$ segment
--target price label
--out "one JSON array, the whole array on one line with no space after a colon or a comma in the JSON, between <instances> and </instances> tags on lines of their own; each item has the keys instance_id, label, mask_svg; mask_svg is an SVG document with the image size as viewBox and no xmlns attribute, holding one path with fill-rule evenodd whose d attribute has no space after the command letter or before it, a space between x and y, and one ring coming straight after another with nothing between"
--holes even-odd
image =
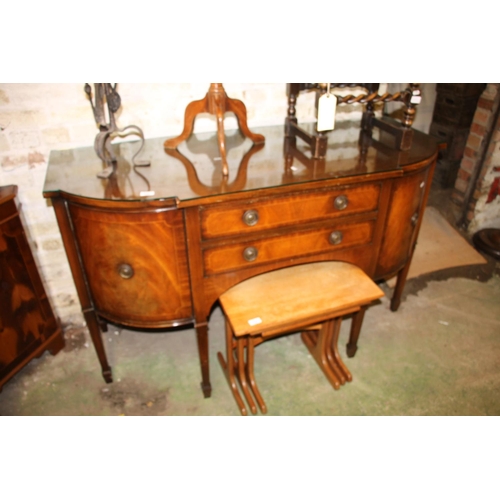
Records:
<instances>
[{"instance_id":1,"label":"price label","mask_svg":"<svg viewBox=\"0 0 500 500\"><path fill-rule=\"evenodd\" d=\"M258 317L248 320L248 324L251 326L254 326L262 323L262 319L259 317Z\"/></svg>"},{"instance_id":2,"label":"price label","mask_svg":"<svg viewBox=\"0 0 500 500\"><path fill-rule=\"evenodd\" d=\"M317 130L318 132L325 131L329 131L334 129L335 123L335 116L337 103L337 99L335 95L330 94L328 85L328 91L319 98L318 103Z\"/></svg>"}]
</instances>

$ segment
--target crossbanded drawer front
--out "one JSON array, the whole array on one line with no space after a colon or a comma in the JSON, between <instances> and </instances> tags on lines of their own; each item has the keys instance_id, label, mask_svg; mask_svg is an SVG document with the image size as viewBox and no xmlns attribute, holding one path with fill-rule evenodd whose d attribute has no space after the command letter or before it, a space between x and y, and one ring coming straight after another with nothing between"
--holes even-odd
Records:
<instances>
[{"instance_id":1,"label":"crossbanded drawer front","mask_svg":"<svg viewBox=\"0 0 500 500\"><path fill-rule=\"evenodd\" d=\"M211 275L285 259L317 254L339 250L352 246L368 244L372 241L375 221L368 221L347 225L337 224L330 224L329 227L307 231L296 231L292 233L262 239L258 239L204 250L203 256L205 275Z\"/></svg>"},{"instance_id":2,"label":"crossbanded drawer front","mask_svg":"<svg viewBox=\"0 0 500 500\"><path fill-rule=\"evenodd\" d=\"M201 211L201 220L202 238L207 239L242 234L248 234L259 231L277 228L284 226L335 217L342 217L377 210L380 192L380 184L376 183L347 189L335 190L321 190L301 195L287 196L282 196L263 201L234 204L225 204L221 206L207 208Z\"/></svg>"}]
</instances>

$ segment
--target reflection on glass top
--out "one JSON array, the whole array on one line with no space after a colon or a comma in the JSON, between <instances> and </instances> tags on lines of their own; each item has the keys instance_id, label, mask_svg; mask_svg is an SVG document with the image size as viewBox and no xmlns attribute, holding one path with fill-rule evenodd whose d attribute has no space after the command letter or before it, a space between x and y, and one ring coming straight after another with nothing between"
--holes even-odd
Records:
<instances>
[{"instance_id":1,"label":"reflection on glass top","mask_svg":"<svg viewBox=\"0 0 500 500\"><path fill-rule=\"evenodd\" d=\"M181 202L224 193L232 193L388 171L429 158L436 152L435 140L415 130L411 151L401 152L386 147L370 146L365 154L361 154L358 146L359 132L359 122L340 122L336 129L328 134L328 148L325 160L312 160L308 145L298 137L294 148L285 140L284 126L256 127L252 131L265 135L264 145L254 145L238 131L226 131L226 151L229 168L229 178L223 178L216 132L194 134L175 150L165 150L163 146L165 138L148 139L138 159L150 161L151 167L133 167L132 160L140 145L138 141L113 144L118 160L116 171L109 179L101 179L96 176L104 167L92 147L51 152L44 189L47 196L60 191L87 198L125 200L149 200L176 198Z\"/></svg>"}]
</instances>

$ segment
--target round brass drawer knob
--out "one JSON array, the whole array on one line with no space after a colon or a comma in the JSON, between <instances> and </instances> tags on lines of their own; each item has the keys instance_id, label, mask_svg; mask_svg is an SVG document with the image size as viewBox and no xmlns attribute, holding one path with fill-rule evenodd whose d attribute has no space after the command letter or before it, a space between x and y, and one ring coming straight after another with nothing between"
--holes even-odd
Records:
<instances>
[{"instance_id":1,"label":"round brass drawer knob","mask_svg":"<svg viewBox=\"0 0 500 500\"><path fill-rule=\"evenodd\" d=\"M259 219L258 213L257 210L248 210L244 212L243 216L243 220L246 225L248 226L252 226L256 225Z\"/></svg>"},{"instance_id":2,"label":"round brass drawer knob","mask_svg":"<svg viewBox=\"0 0 500 500\"><path fill-rule=\"evenodd\" d=\"M335 208L339 210L344 210L348 205L348 200L347 196L343 195L340 195L335 198L334 203Z\"/></svg>"},{"instance_id":3,"label":"round brass drawer knob","mask_svg":"<svg viewBox=\"0 0 500 500\"><path fill-rule=\"evenodd\" d=\"M248 247L244 249L243 253L243 257L245 261L250 262L255 261L258 255L258 250L254 247Z\"/></svg>"},{"instance_id":4,"label":"round brass drawer knob","mask_svg":"<svg viewBox=\"0 0 500 500\"><path fill-rule=\"evenodd\" d=\"M329 240L332 245L337 245L341 243L343 238L343 235L341 231L333 231L329 236Z\"/></svg>"},{"instance_id":5,"label":"round brass drawer knob","mask_svg":"<svg viewBox=\"0 0 500 500\"><path fill-rule=\"evenodd\" d=\"M124 279L130 279L134 275L134 271L132 267L128 264L121 264L118 268L118 272L120 276Z\"/></svg>"}]
</instances>

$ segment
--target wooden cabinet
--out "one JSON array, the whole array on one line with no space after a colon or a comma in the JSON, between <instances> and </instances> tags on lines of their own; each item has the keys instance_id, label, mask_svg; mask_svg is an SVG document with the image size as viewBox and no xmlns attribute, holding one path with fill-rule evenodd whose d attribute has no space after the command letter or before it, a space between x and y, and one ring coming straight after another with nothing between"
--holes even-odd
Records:
<instances>
[{"instance_id":1,"label":"wooden cabinet","mask_svg":"<svg viewBox=\"0 0 500 500\"><path fill-rule=\"evenodd\" d=\"M0 390L7 381L33 358L39 356L47 349L55 355L64 345L61 329L53 313L42 283L22 224L16 199L17 186L0 186Z\"/></svg>"},{"instance_id":2,"label":"wooden cabinet","mask_svg":"<svg viewBox=\"0 0 500 500\"><path fill-rule=\"evenodd\" d=\"M311 165L302 161L308 151L303 147L285 148L284 127L267 127L255 130L266 137L265 145L252 148L248 140L228 140L229 179L222 178L217 141L214 134L195 134L173 152L163 150L164 137L146 141L143 155L151 162L151 167L138 173L130 165L130 148L124 143L115 146L118 162L116 173L106 181L96 176L102 167L92 148L51 153L44 193L53 203L82 307L107 382L112 378L100 332L102 319L139 327L156 327L192 323L196 329L204 395L209 396L211 391L208 360L208 316L219 296L236 283L267 271L308 262L337 260L356 264L375 280L398 274L398 283L392 305L397 309L425 205L437 151L436 140L415 130L412 149L401 152L374 143L362 156L356 143L343 143L335 134L353 135L349 128L359 132L359 124L350 124L331 134L325 160Z\"/></svg>"}]
</instances>

